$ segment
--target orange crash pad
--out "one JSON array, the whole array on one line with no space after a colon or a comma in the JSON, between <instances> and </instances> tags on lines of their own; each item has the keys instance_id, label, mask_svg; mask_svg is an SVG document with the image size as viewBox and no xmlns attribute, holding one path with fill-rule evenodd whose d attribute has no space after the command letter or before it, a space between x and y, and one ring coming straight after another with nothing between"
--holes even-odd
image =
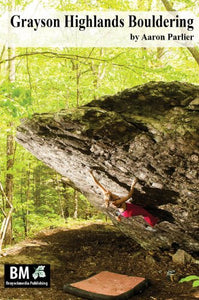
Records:
<instances>
[{"instance_id":1,"label":"orange crash pad","mask_svg":"<svg viewBox=\"0 0 199 300\"><path fill-rule=\"evenodd\" d=\"M148 286L148 280L144 278L140 277L131 276L123 275L106 271L101 272L89 278L75 283L69 284L64 285L64 291L71 294L88 299L97 300L109 300L114 299L121 300L125 299L126 300L133 296L135 294L142 292L142 290Z\"/></svg>"}]
</instances>

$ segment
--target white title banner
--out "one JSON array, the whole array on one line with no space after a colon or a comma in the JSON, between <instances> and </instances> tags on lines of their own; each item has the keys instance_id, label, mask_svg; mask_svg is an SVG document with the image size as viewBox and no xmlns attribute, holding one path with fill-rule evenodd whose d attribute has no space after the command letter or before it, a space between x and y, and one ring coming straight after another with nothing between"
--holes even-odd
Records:
<instances>
[{"instance_id":1,"label":"white title banner","mask_svg":"<svg viewBox=\"0 0 199 300\"><path fill-rule=\"evenodd\" d=\"M29 9L22 11L15 11L4 14L0 19L0 43L18 47L188 47L192 47L199 42L199 19L193 13L187 12L138 12L128 11L124 12L118 11L105 12L99 11L94 12L86 11L76 11L62 12L44 8L33 11Z\"/></svg>"}]
</instances>

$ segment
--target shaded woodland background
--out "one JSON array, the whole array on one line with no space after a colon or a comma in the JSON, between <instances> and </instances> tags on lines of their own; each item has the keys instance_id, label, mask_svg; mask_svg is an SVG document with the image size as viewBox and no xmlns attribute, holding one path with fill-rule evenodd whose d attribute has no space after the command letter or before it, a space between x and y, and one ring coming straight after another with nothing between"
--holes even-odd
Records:
<instances>
[{"instance_id":1,"label":"shaded woodland background","mask_svg":"<svg viewBox=\"0 0 199 300\"><path fill-rule=\"evenodd\" d=\"M17 241L45 227L62 225L73 218L87 219L92 218L105 218L102 214L96 211L82 195L68 186L66 180L39 161L15 142L15 131L21 119L30 117L34 113L51 112L63 109L70 109L85 104L106 94L114 94L126 88L145 83L152 80L157 81L171 81L176 80L199 84L199 48L143 48L137 49L125 48L39 48L8 48L4 45L0 45L0 116L1 120L0 131L0 179L8 199L13 203L14 211L7 235L6 243L10 243L13 238ZM40 2L44 5L65 11L70 10L134 10L146 11L155 10L186 10L193 11L197 16L196 10L199 6L199 1L186 0L170 3L166 0L108 1L81 1L48 0ZM10 9L14 7L21 9L34 1L10 0L8 4L0 2L1 11L6 8ZM3 212L8 210L3 194L0 199L2 211L0 221L3 222Z\"/></svg>"}]
</instances>

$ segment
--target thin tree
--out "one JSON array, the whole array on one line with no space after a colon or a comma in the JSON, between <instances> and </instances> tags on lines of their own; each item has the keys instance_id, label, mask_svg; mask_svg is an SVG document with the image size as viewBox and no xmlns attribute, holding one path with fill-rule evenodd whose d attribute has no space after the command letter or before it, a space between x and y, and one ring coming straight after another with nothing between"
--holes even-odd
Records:
<instances>
[{"instance_id":1,"label":"thin tree","mask_svg":"<svg viewBox=\"0 0 199 300\"><path fill-rule=\"evenodd\" d=\"M197 48L198 47L187 47L188 51L190 52L197 63L199 66L199 52ZM176 11L173 7L168 0L161 0L167 11Z\"/></svg>"},{"instance_id":2,"label":"thin tree","mask_svg":"<svg viewBox=\"0 0 199 300\"><path fill-rule=\"evenodd\" d=\"M13 130L14 125L12 121L7 125L10 127L8 131L7 138L7 151L6 149L7 155L6 177L6 184L5 191L7 199L6 204L7 208L9 208L13 201L14 175L13 177L12 169L14 164L15 144ZM13 59L11 58L15 56L15 49L9 46L8 51L8 81L12 84L15 80L15 60L11 60ZM12 217L10 216L6 230L5 241L6 244L11 244L13 235L12 232ZM15 6L15 0L10 0L8 4L8 10L11 11Z\"/></svg>"},{"instance_id":3,"label":"thin tree","mask_svg":"<svg viewBox=\"0 0 199 300\"><path fill-rule=\"evenodd\" d=\"M7 213L6 212L3 207L3 205L1 208L4 218L1 225L0 234L0 252L2 251L2 247L5 239L7 230L8 230L8 226L9 226L13 210L14 209L12 204L7 197L5 192L4 191L1 181L0 183L0 191L4 200L5 200L6 204L6 206L9 206L9 209Z\"/></svg>"}]
</instances>

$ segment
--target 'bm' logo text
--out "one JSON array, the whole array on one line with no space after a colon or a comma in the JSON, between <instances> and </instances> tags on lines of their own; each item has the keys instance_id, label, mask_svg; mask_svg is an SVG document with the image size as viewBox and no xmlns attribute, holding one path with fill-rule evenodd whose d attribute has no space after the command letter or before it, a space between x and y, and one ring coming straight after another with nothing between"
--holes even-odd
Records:
<instances>
[{"instance_id":1,"label":"'bm' logo text","mask_svg":"<svg viewBox=\"0 0 199 300\"><path fill-rule=\"evenodd\" d=\"M10 279L30 279L29 271L29 267L27 266L25 267L21 266L17 267L15 266L11 266L10 269Z\"/></svg>"}]
</instances>

